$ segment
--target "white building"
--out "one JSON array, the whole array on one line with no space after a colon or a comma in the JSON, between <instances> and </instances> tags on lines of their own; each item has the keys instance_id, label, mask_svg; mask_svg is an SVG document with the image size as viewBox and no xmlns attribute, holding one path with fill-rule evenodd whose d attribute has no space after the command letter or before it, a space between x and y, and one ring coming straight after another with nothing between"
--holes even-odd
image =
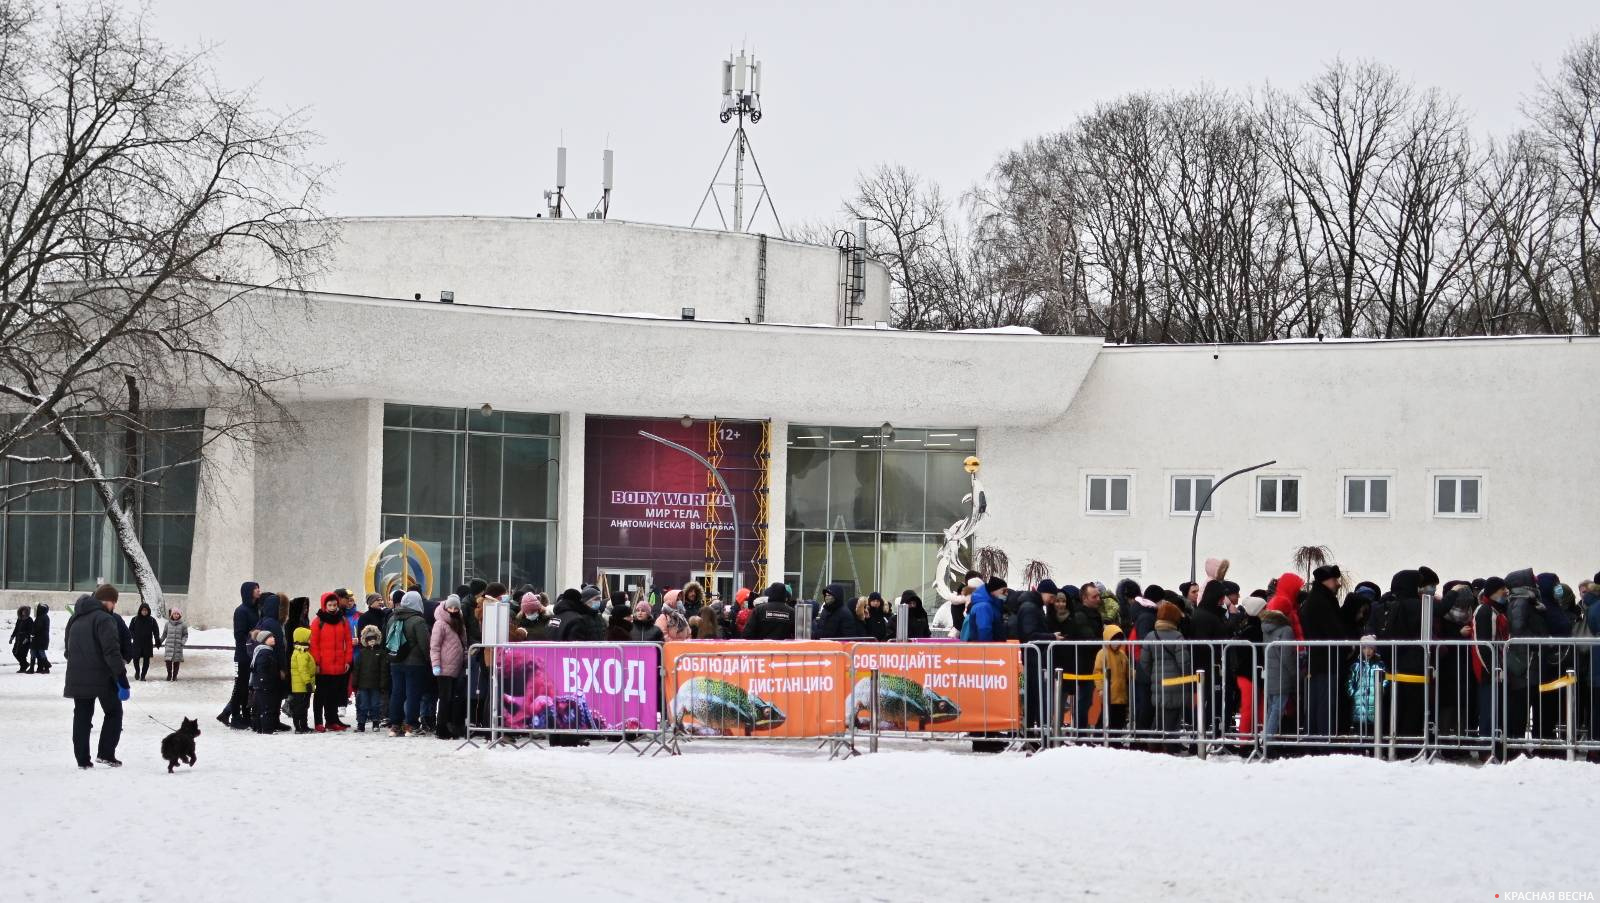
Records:
<instances>
[{"instance_id":1,"label":"white building","mask_svg":"<svg viewBox=\"0 0 1600 903\"><path fill-rule=\"evenodd\" d=\"M1385 584L1395 570L1427 563L1449 580L1533 566L1575 582L1600 568L1600 537L1583 493L1600 482L1599 339L1556 337L1164 347L1108 347L1099 340L1014 333L912 333L872 327L888 318L887 273L873 261L854 285L845 252L750 235L584 220L406 218L346 220L339 252L309 298L263 289L231 330L238 348L261 348L321 372L287 392L302 431L259 446L213 445L201 475L146 521L159 572L202 626L224 624L245 579L297 596L362 585L368 556L380 541L404 534L426 546L441 594L470 575L557 590L606 572L617 583L678 584L706 569L705 523L720 523L711 570L731 574L733 532L701 465L637 435L641 427L716 454L739 507L742 583L783 578L810 597L819 583L839 581L889 594L929 584L941 531L963 511L964 456L979 454L990 507L978 541L1007 551L1014 579L1029 558L1047 562L1059 583L1132 576L1172 587L1188 577L1193 504L1215 478L1250 464L1278 462L1221 487L1199 530L1198 557L1227 556L1248 589L1289 568L1295 546L1325 544L1353 577ZM90 508L73 514L70 501L7 513L3 563L7 602L66 598L118 567Z\"/></svg>"}]
</instances>

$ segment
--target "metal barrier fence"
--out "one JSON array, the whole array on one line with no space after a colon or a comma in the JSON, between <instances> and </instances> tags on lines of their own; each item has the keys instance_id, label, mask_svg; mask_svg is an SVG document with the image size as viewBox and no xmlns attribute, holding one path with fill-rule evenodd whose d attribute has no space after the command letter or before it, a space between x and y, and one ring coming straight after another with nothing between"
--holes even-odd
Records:
<instances>
[{"instance_id":1,"label":"metal barrier fence","mask_svg":"<svg viewBox=\"0 0 1600 903\"><path fill-rule=\"evenodd\" d=\"M1591 754L1600 750L1600 725L1595 717L1593 682L1594 655L1600 640L1592 638L1572 639L1512 639L1505 644L1505 689L1502 716L1504 744L1508 754L1515 751L1564 750L1568 759L1575 759L1580 751Z\"/></svg>"},{"instance_id":2,"label":"metal barrier fence","mask_svg":"<svg viewBox=\"0 0 1600 903\"><path fill-rule=\"evenodd\" d=\"M971 734L986 737L1006 735L1013 745L1037 738L1023 729L1024 695L1031 699L1038 694L1039 650L1030 644L998 643L968 643L861 642L849 645L853 673L848 712L854 727L866 730L872 752L882 737L930 740L949 739Z\"/></svg>"},{"instance_id":3,"label":"metal barrier fence","mask_svg":"<svg viewBox=\"0 0 1600 903\"><path fill-rule=\"evenodd\" d=\"M1256 674L1256 645L1240 641L1165 640L1152 638L1138 641L1055 641L1037 644L1043 660L1044 712L1040 735L1046 746L1068 743L1187 749L1203 757L1221 747L1250 752L1256 745L1254 734L1239 727L1250 723L1257 708L1257 691L1253 676L1241 683L1235 677Z\"/></svg>"},{"instance_id":4,"label":"metal barrier fence","mask_svg":"<svg viewBox=\"0 0 1600 903\"><path fill-rule=\"evenodd\" d=\"M664 678L665 719L671 730L665 741L670 752L680 754L682 742L708 738L753 741L776 738L817 740L830 751L830 758L856 755L857 718L846 709L853 704L856 675L848 650L829 641L724 643L687 641L666 644L667 666Z\"/></svg>"},{"instance_id":5,"label":"metal barrier fence","mask_svg":"<svg viewBox=\"0 0 1600 903\"><path fill-rule=\"evenodd\" d=\"M1363 753L1388 759L1461 755L1500 758L1520 752L1600 755L1600 701L1591 690L1600 639L1306 641L1266 643L1147 639L1130 642L963 643L795 641L791 642L559 643L482 644L469 651L487 656L486 688L473 688L474 670L465 675L469 700L485 690L492 704L465 713L469 737L518 746L563 737L609 737L641 752L681 753L681 744L706 739L757 740L775 738L816 740L834 756L853 756L862 737L875 752L880 739L1003 739L1009 748L1086 744L1210 754L1223 750L1256 759L1295 750Z\"/></svg>"},{"instance_id":6,"label":"metal barrier fence","mask_svg":"<svg viewBox=\"0 0 1600 903\"><path fill-rule=\"evenodd\" d=\"M666 726L661 716L661 646L654 643L537 643L475 644L468 655L487 654L485 673L489 702L480 712L469 704L465 718L469 743L486 734L490 747L503 743L518 746L541 739L597 737L613 738L642 754L664 743ZM467 669L467 698L474 699L473 669ZM647 741L643 749L635 744L637 740Z\"/></svg>"}]
</instances>

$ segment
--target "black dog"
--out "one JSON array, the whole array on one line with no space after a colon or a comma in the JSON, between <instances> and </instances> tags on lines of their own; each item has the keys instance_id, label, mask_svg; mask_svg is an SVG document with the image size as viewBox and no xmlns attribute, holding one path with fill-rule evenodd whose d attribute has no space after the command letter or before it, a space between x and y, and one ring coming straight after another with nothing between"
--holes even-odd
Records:
<instances>
[{"instance_id":1,"label":"black dog","mask_svg":"<svg viewBox=\"0 0 1600 903\"><path fill-rule=\"evenodd\" d=\"M185 718L178 730L166 736L161 743L161 755L168 763L168 770L170 774L180 761L184 761L191 767L196 763L196 748L195 739L201 733L197 720Z\"/></svg>"}]
</instances>

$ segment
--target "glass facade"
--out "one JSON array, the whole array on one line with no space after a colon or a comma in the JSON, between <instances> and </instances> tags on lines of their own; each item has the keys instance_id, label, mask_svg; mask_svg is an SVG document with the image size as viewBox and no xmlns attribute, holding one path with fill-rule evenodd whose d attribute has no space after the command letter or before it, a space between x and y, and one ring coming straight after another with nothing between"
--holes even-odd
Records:
<instances>
[{"instance_id":1,"label":"glass facade","mask_svg":"<svg viewBox=\"0 0 1600 903\"><path fill-rule=\"evenodd\" d=\"M434 563L440 586L450 588L474 577L515 587L528 584L544 589L554 570L558 495L559 421L555 415L497 411L487 415L477 410L390 404L385 406L381 540L405 535L420 542L438 544L441 560Z\"/></svg>"},{"instance_id":2,"label":"glass facade","mask_svg":"<svg viewBox=\"0 0 1600 903\"><path fill-rule=\"evenodd\" d=\"M101 578L125 589L133 584L108 520L92 486L81 484L73 487L40 491L15 499L0 519L0 568L6 589L43 590L92 590ZM132 438L139 470L159 485L140 489L136 508L141 543L165 591L184 594L188 590L199 480L199 453L202 440L203 409L156 412L146 416L150 430ZM129 441L126 431L109 423L78 427L78 442L94 454L107 473L120 474L126 469ZM20 495L25 484L54 476L81 476L70 463L5 463L8 497ZM36 436L17 446L11 454L23 457L61 457L66 453L52 436Z\"/></svg>"},{"instance_id":3,"label":"glass facade","mask_svg":"<svg viewBox=\"0 0 1600 903\"><path fill-rule=\"evenodd\" d=\"M977 452L975 429L923 429L790 426L788 436L786 566L785 581L806 598L816 598L827 583L843 583L857 596L878 589L892 603L904 589L915 589L925 597L934 577L935 559L945 529L969 512L961 500L970 490L970 479L963 467L964 458Z\"/></svg>"}]
</instances>

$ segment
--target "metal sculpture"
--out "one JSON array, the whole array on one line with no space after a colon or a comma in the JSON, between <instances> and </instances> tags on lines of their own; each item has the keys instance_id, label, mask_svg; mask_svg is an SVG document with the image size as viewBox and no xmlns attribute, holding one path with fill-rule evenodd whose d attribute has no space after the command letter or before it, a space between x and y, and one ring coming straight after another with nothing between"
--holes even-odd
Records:
<instances>
[{"instance_id":1,"label":"metal sculpture","mask_svg":"<svg viewBox=\"0 0 1600 903\"><path fill-rule=\"evenodd\" d=\"M967 568L960 564L960 553L975 533L978 524L986 514L987 506L985 494L978 476L981 461L975 456L968 456L964 462L964 468L971 478L971 492L961 500L972 505L969 513L944 531L945 540L937 556L938 566L934 587L939 597L946 603L959 598L959 589L962 585ZM953 579L958 591L952 591L949 586Z\"/></svg>"}]
</instances>

